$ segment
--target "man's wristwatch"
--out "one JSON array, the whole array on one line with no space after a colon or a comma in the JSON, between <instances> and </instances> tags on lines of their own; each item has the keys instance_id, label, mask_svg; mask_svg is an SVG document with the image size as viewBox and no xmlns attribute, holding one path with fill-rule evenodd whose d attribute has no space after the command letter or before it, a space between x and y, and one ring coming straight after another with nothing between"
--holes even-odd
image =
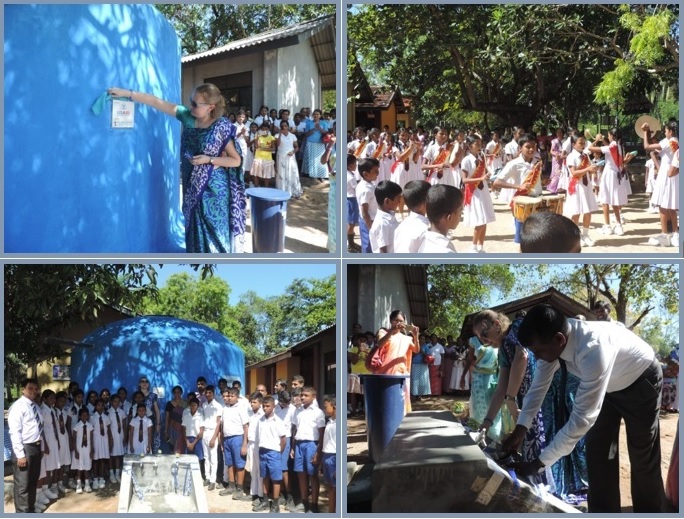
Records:
<instances>
[{"instance_id":1,"label":"man's wristwatch","mask_svg":"<svg viewBox=\"0 0 684 519\"><path fill-rule=\"evenodd\" d=\"M212 166L214 163L214 158L212 157L210 157L209 162Z\"/></svg>"}]
</instances>

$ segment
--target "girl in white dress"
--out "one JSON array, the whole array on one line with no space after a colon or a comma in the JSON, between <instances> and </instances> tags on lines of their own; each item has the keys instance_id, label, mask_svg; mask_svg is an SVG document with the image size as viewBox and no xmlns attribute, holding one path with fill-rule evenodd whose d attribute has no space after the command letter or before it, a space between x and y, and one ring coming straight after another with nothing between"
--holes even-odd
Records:
<instances>
[{"instance_id":1,"label":"girl in white dress","mask_svg":"<svg viewBox=\"0 0 684 519\"><path fill-rule=\"evenodd\" d=\"M276 188L289 192L293 198L299 198L302 192L297 164L295 154L298 150L298 146L296 136L289 131L289 123L283 120L280 125L280 132L276 141L277 149L277 165Z\"/></svg>"},{"instance_id":2,"label":"girl in white dress","mask_svg":"<svg viewBox=\"0 0 684 519\"><path fill-rule=\"evenodd\" d=\"M111 447L113 446L113 440L110 427L111 421L105 412L104 403L100 398L95 402L95 411L90 419L94 429L94 437L93 472L94 482L93 487L96 489L105 487L106 466L109 460Z\"/></svg>"},{"instance_id":3,"label":"girl in white dress","mask_svg":"<svg viewBox=\"0 0 684 519\"><path fill-rule=\"evenodd\" d=\"M659 208L660 214L661 234L648 240L650 245L679 247L679 230L677 217L679 196L678 156L676 168L672 168L673 160L679 149L678 140L678 124L674 122L669 122L664 129L665 138L658 142L652 142L651 130L646 122L642 127L644 134L644 147L646 151L660 151L660 166L658 170L653 196L655 203ZM672 226L672 234L669 234L668 225Z\"/></svg>"},{"instance_id":4,"label":"girl in white dress","mask_svg":"<svg viewBox=\"0 0 684 519\"><path fill-rule=\"evenodd\" d=\"M129 453L141 455L151 453L152 437L152 429L153 425L151 419L146 416L147 409L144 404L138 404L136 409L137 413L131 420L129 426Z\"/></svg>"},{"instance_id":5,"label":"girl in white dress","mask_svg":"<svg viewBox=\"0 0 684 519\"><path fill-rule=\"evenodd\" d=\"M60 480L61 469L59 447L59 432L57 411L55 408L56 397L54 391L48 389L42 392L42 403L40 407L44 425L43 432L45 441L44 452L41 462L44 466L46 472L45 479L45 484L49 489L48 494L58 494L57 487Z\"/></svg>"},{"instance_id":6,"label":"girl in white dress","mask_svg":"<svg viewBox=\"0 0 684 519\"><path fill-rule=\"evenodd\" d=\"M62 492L66 492L66 479L68 475L71 462L70 437L71 425L71 417L66 407L67 399L67 392L61 391L56 394L56 402L55 409L57 413L57 418L59 441L59 461L61 468L59 474L59 479L58 486Z\"/></svg>"},{"instance_id":7,"label":"girl in white dress","mask_svg":"<svg viewBox=\"0 0 684 519\"><path fill-rule=\"evenodd\" d=\"M392 169L398 149L394 144L394 136L390 133L385 133L382 137L380 142L374 153L372 158L377 158L380 162L380 172L378 178L378 183L383 180L391 180L392 174L391 168Z\"/></svg>"},{"instance_id":8,"label":"girl in white dress","mask_svg":"<svg viewBox=\"0 0 684 519\"><path fill-rule=\"evenodd\" d=\"M589 229L591 222L591 213L598 210L598 206L589 177L596 173L596 166L592 164L588 155L583 152L586 142L584 136L578 135L572 137L573 150L567 158L567 166L570 173L567 195L567 199L564 209L565 215L570 217L574 223L578 224L580 215L583 215L583 227L580 240L583 246L590 247L595 245L589 236Z\"/></svg>"},{"instance_id":9,"label":"girl in white dress","mask_svg":"<svg viewBox=\"0 0 684 519\"><path fill-rule=\"evenodd\" d=\"M482 142L479 137L472 135L467 137L466 143L470 153L461 161L461 179L464 186L464 224L468 227L474 227L472 246L470 252L484 253L483 246L486 234L486 225L496 220L493 204L487 183L491 173L486 171L485 158L481 152Z\"/></svg>"},{"instance_id":10,"label":"girl in white dress","mask_svg":"<svg viewBox=\"0 0 684 519\"><path fill-rule=\"evenodd\" d=\"M659 211L655 200L653 196L657 173L660 163L657 151L651 151L649 160L645 164L646 171L645 178L645 192L650 195L648 213L658 213Z\"/></svg>"},{"instance_id":11,"label":"girl in white dress","mask_svg":"<svg viewBox=\"0 0 684 519\"><path fill-rule=\"evenodd\" d=\"M82 408L79 412L79 420L74 424L73 429L71 451L72 449L72 470L76 471L76 493L91 492L90 481L90 473L94 451L93 427L89 420L89 412L87 408Z\"/></svg>"},{"instance_id":12,"label":"girl in white dress","mask_svg":"<svg viewBox=\"0 0 684 519\"><path fill-rule=\"evenodd\" d=\"M627 203L627 185L628 181L627 177L622 175L624 153L621 141L621 132L616 128L612 128L608 133L609 146L600 146L599 135L595 141L588 149L591 153L598 151L603 154L605 162L599 188L598 202L602 204L603 208L604 224L600 232L609 235L613 233L620 236L625 234L621 222L621 207ZM610 220L610 210L611 206L615 217L616 224L613 229Z\"/></svg>"},{"instance_id":13,"label":"girl in white dress","mask_svg":"<svg viewBox=\"0 0 684 519\"><path fill-rule=\"evenodd\" d=\"M246 138L247 150L244 157L243 163L243 167L245 174L245 182L248 182L250 178L250 174L254 157L254 154L258 136L258 125L254 122L252 122L249 127L249 131Z\"/></svg>"},{"instance_id":14,"label":"girl in white dress","mask_svg":"<svg viewBox=\"0 0 684 519\"><path fill-rule=\"evenodd\" d=\"M121 399L116 393L111 399L111 406L108 412L108 416L111 423L110 428L113 441L110 453L110 482L116 483L121 481L122 460L125 453L124 449L127 427L127 417L121 405Z\"/></svg>"}]
</instances>

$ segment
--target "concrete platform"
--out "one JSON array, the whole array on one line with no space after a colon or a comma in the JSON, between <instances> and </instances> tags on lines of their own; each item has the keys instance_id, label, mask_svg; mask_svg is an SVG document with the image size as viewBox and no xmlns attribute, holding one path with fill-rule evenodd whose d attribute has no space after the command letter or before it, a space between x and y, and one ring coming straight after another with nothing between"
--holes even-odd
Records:
<instances>
[{"instance_id":1,"label":"concrete platform","mask_svg":"<svg viewBox=\"0 0 684 519\"><path fill-rule=\"evenodd\" d=\"M403 513L414 514L437 513L515 513L538 512L546 513L579 512L551 495L538 496L528 484L514 481L508 473L487 457L465 432L462 426L449 411L420 411L407 414L379 461L375 464L372 475L372 513Z\"/></svg>"}]
</instances>

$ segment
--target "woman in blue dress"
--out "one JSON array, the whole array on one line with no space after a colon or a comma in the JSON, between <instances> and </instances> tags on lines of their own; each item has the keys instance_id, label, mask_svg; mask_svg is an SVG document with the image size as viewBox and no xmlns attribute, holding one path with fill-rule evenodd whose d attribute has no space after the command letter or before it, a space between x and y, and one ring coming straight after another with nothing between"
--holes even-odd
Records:
<instances>
[{"instance_id":1,"label":"woman in blue dress","mask_svg":"<svg viewBox=\"0 0 684 519\"><path fill-rule=\"evenodd\" d=\"M304 150L303 168L303 172L313 178L323 179L328 177L328 170L327 166L321 163L321 158L325 150L325 144L322 139L327 133L329 129L329 125L328 121L322 119L322 113L320 109L315 109L312 115L313 119L306 121L305 133L306 139Z\"/></svg>"},{"instance_id":2,"label":"woman in blue dress","mask_svg":"<svg viewBox=\"0 0 684 519\"><path fill-rule=\"evenodd\" d=\"M108 89L109 94L115 97L128 97L132 100L152 107L181 121L183 128L181 140L181 177L183 193L183 212L185 220L186 251L190 253L230 252L243 252L246 214L246 202L244 190L244 179L240 169L242 158L239 149L235 144L236 127L223 115L225 111L225 101L216 85L207 83L196 87L191 97L190 108L165 101L150 94L118 88Z\"/></svg>"}]
</instances>

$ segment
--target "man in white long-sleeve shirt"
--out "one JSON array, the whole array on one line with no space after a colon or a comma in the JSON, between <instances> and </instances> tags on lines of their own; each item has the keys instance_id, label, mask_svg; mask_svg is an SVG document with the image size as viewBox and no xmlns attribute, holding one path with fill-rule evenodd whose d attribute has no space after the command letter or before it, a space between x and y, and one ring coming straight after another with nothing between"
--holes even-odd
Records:
<instances>
[{"instance_id":1,"label":"man in white long-sleeve shirt","mask_svg":"<svg viewBox=\"0 0 684 519\"><path fill-rule=\"evenodd\" d=\"M578 441L586 435L587 464L589 480L589 512L620 512L619 465L618 445L621 419L625 421L631 470L631 486L634 512L665 512L667 508L661 474L659 415L662 381L662 371L651 346L626 328L611 322L588 322L566 318L563 313L549 305L538 305L531 309L521 324L518 337L522 345L530 349L537 359L537 369L531 386L523 402L523 408L514 431L504 443L504 450L517 451L542 403L556 370L563 369L581 378L572 411L567 422L535 461L519 465L519 473L534 474L571 452Z\"/></svg>"}]
</instances>

